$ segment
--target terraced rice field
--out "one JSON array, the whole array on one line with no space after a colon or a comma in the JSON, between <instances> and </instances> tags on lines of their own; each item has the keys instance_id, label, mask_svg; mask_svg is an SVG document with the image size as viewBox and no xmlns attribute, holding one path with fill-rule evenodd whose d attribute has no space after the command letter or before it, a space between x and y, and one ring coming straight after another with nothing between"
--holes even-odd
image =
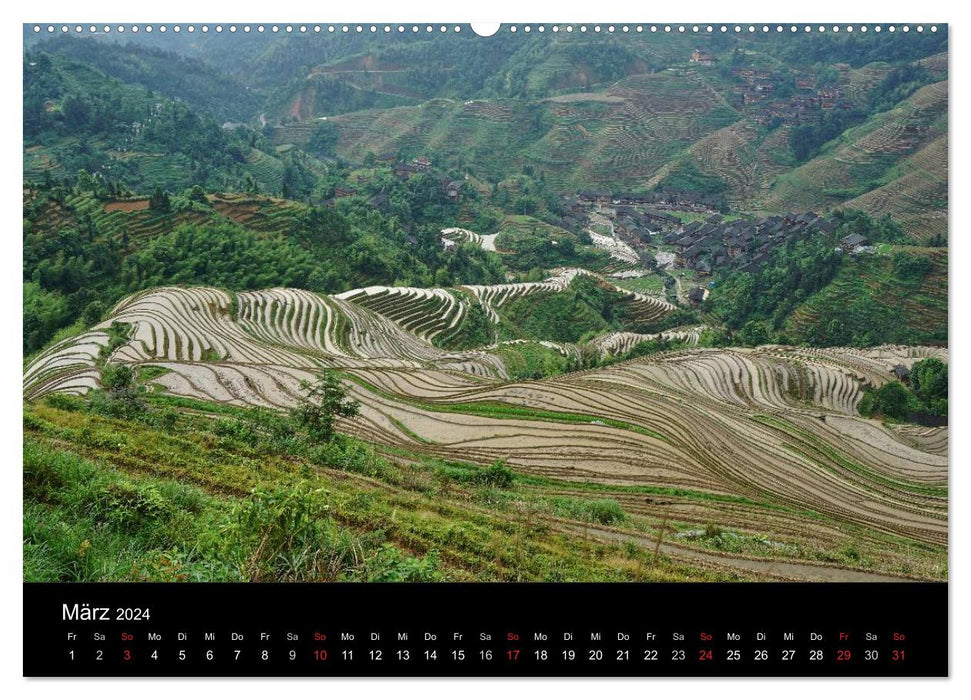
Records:
<instances>
[{"instance_id":1,"label":"terraced rice field","mask_svg":"<svg viewBox=\"0 0 971 700\"><path fill-rule=\"evenodd\" d=\"M866 211L876 217L888 214L902 225L908 234L919 241L926 243L939 236L946 240L948 229L948 139L946 135L937 138L903 161L899 167L900 176L886 184L846 203L847 207Z\"/></svg>"},{"instance_id":2,"label":"terraced rice field","mask_svg":"<svg viewBox=\"0 0 971 700\"><path fill-rule=\"evenodd\" d=\"M141 211L149 208L150 204L150 200L146 199L138 199L134 200L109 202L104 205L104 212L109 213L116 211L129 212Z\"/></svg>"},{"instance_id":3,"label":"terraced rice field","mask_svg":"<svg viewBox=\"0 0 971 700\"><path fill-rule=\"evenodd\" d=\"M406 425L408 435L420 435L426 450L441 455L459 452L485 461L502 455L522 471L569 480L661 485L716 494L754 497L772 494L776 502L930 543L946 542L946 458L915 447L877 423L860 419L854 411L860 397L859 380L838 361L805 362L779 348L766 351L692 351L534 384L485 386L415 403L415 397L432 391L425 378L411 377L409 384L383 373L361 372L361 397L370 407L364 419L374 439L392 439L381 429L381 417L390 416L395 426ZM857 364L887 373L884 360L860 359ZM512 406L501 419L480 406ZM710 507L694 503L716 522L727 522ZM736 528L745 517L736 512L728 521ZM407 388L417 380L422 389Z\"/></svg>"},{"instance_id":4,"label":"terraced rice field","mask_svg":"<svg viewBox=\"0 0 971 700\"><path fill-rule=\"evenodd\" d=\"M94 330L65 340L55 344L40 357L30 364L24 374L24 399L30 399L53 392L72 394L84 394L100 385L101 374L95 363L102 350L109 342L108 333Z\"/></svg>"},{"instance_id":5,"label":"terraced rice field","mask_svg":"<svg viewBox=\"0 0 971 700\"><path fill-rule=\"evenodd\" d=\"M458 228L446 228L441 231L443 243L447 241L457 244L471 243L479 247L483 250L497 252L495 244L495 240L498 234L488 234L482 235L466 229Z\"/></svg>"},{"instance_id":6,"label":"terraced rice field","mask_svg":"<svg viewBox=\"0 0 971 700\"><path fill-rule=\"evenodd\" d=\"M778 173L785 171L783 167L769 167L758 155L757 149L760 139L759 131L754 123L746 118L716 131L692 145L684 159L700 171L716 177L728 185L728 197L733 204L743 207L749 204L756 191L769 184ZM652 188L669 176L681 159L665 165L646 183Z\"/></svg>"},{"instance_id":7,"label":"terraced rice field","mask_svg":"<svg viewBox=\"0 0 971 700\"><path fill-rule=\"evenodd\" d=\"M930 271L918 285L906 287L901 286L893 271L892 258L882 255L861 255L847 261L828 286L795 309L787 322L787 328L798 338L804 338L819 321L837 317L854 328L865 328L879 322L888 335L882 336L892 342L896 338L918 338L927 344L946 343L948 311L947 287L948 253L946 248L923 248L900 246L894 250L910 251L923 256L932 264ZM901 328L907 328L911 336L892 335Z\"/></svg>"},{"instance_id":8,"label":"terraced rice field","mask_svg":"<svg viewBox=\"0 0 971 700\"><path fill-rule=\"evenodd\" d=\"M106 202L98 199L89 193L68 195L63 206L48 201L45 210L36 221L36 225L55 230L61 225L68 226L85 216L89 216L99 230L112 237L127 235L130 241L136 242L156 237L179 225L186 223L201 223L208 218L207 213L190 209L182 211L159 211L150 209L148 199L115 200Z\"/></svg>"},{"instance_id":9,"label":"terraced rice field","mask_svg":"<svg viewBox=\"0 0 971 700\"><path fill-rule=\"evenodd\" d=\"M362 406L360 416L344 422L343 429L376 444L416 454L488 464L500 458L523 475L548 480L542 498L573 497L597 485L616 498L634 526L638 523L676 522L686 527L711 525L780 544L775 560L797 562L814 552L849 546L865 552L872 565L899 575L938 578L946 575L947 513L947 428L891 427L858 416L864 384L879 385L892 378L890 367L948 353L941 348L888 346L872 349L765 347L753 349L693 349L663 353L606 367L531 382L509 382L501 359L488 350L444 352L428 340L458 325L468 304L479 303L497 315L506 299L534 290L563 288L578 271L568 270L545 282L445 290L373 287L328 297L285 288L232 295L212 288L162 288L123 299L100 326L56 345L35 359L24 372L24 398L33 399L55 392L82 394L98 386L110 322L128 323L129 339L114 350L107 362L163 369L151 381L155 391L235 405L286 408L301 397L300 383L322 366L341 369ZM603 353L619 353L648 336L612 333L597 340ZM669 549L696 558L712 557L687 541ZM668 335L691 343L701 329L685 327ZM820 576L841 578L840 569L824 566ZM736 554L721 552L715 557L722 565ZM793 571L811 571L814 565L793 563ZM624 531L604 530L603 538L622 537ZM742 571L756 566L738 554ZM576 352L572 346L556 346L561 353ZM908 553L921 552L917 565Z\"/></svg>"},{"instance_id":10,"label":"terraced rice field","mask_svg":"<svg viewBox=\"0 0 971 700\"><path fill-rule=\"evenodd\" d=\"M948 81L944 81L925 86L890 111L877 115L858 127L844 132L833 148L777 179L772 195L764 201L765 208L777 211L824 210L860 196L889 182L891 187L897 186L895 168L917 154L926 146L947 134ZM911 198L903 197L900 203L903 212L915 208ZM941 160L931 152L924 156L932 160ZM886 206L890 214L897 213L892 204ZM927 211L940 210L939 202ZM912 183L910 189L927 190ZM940 163L932 169L940 173Z\"/></svg>"},{"instance_id":11,"label":"terraced rice field","mask_svg":"<svg viewBox=\"0 0 971 700\"><path fill-rule=\"evenodd\" d=\"M891 72L893 67L889 64L881 62L875 62L856 69L843 70L840 81L846 98L855 104L860 105L865 104L871 92Z\"/></svg>"},{"instance_id":12,"label":"terraced rice field","mask_svg":"<svg viewBox=\"0 0 971 700\"><path fill-rule=\"evenodd\" d=\"M259 150L251 148L247 151L245 162L245 170L250 173L263 191L280 191L283 183L284 167L282 161Z\"/></svg>"},{"instance_id":13,"label":"terraced rice field","mask_svg":"<svg viewBox=\"0 0 971 700\"><path fill-rule=\"evenodd\" d=\"M607 90L607 95L625 98L622 110L614 115L606 129L608 142L603 148L602 160L595 169L605 176L614 170L635 173L647 180L659 166L669 160L673 153L735 120L737 116L735 112L715 90L709 88L695 73L668 71L663 73L632 77L619 82Z\"/></svg>"},{"instance_id":14,"label":"terraced rice field","mask_svg":"<svg viewBox=\"0 0 971 700\"><path fill-rule=\"evenodd\" d=\"M694 142L737 121L740 116L719 93L692 71L666 71L629 77L607 87L604 92L554 97L533 103L525 110L522 102L499 100L430 100L419 105L360 111L328 117L340 128L339 155L358 161L369 151L377 152L404 149L438 153L442 162L450 162L474 152L482 175L498 181L527 164L543 172L552 188L569 192L598 183L609 183L610 188L629 189L641 188L658 169ZM273 138L275 144L304 144L309 137L314 122L307 121L277 126ZM549 126L536 131L536 111L547 113Z\"/></svg>"},{"instance_id":15,"label":"terraced rice field","mask_svg":"<svg viewBox=\"0 0 971 700\"><path fill-rule=\"evenodd\" d=\"M563 291L578 274L592 275L615 290L624 291L590 272L566 268L543 282L469 286L453 289L372 286L326 297L295 289L274 289L234 294L211 288L162 288L133 295L117 303L109 318L84 335L57 344L36 358L24 375L24 396L29 399L62 390L80 394L98 386L97 360L103 346L108 345L107 327L116 322L131 326L129 342L114 350L109 361L135 365L164 362L165 369L195 375L201 371L186 366L216 362L228 365L300 368L305 374L323 366L433 367L480 377L506 378L503 360L485 350L459 352L443 351L432 343L458 331L471 306L477 303L498 324L502 305L531 293ZM627 292L633 316L649 320L661 317L674 306L647 295ZM280 395L274 391L256 403L284 406L299 380ZM254 398L244 391L235 399L220 390L219 399L247 405ZM177 381L168 374L162 383Z\"/></svg>"},{"instance_id":16,"label":"terraced rice field","mask_svg":"<svg viewBox=\"0 0 971 700\"><path fill-rule=\"evenodd\" d=\"M487 314L495 323L499 323L501 306L521 296L538 292L555 292L564 290L577 275L589 275L597 278L609 288L627 295L630 301L628 309L630 318L645 322L660 319L676 307L663 299L644 294L627 291L586 270L575 268L560 269L553 277L541 282L524 282L494 285L469 285L462 287L478 299Z\"/></svg>"},{"instance_id":17,"label":"terraced rice field","mask_svg":"<svg viewBox=\"0 0 971 700\"><path fill-rule=\"evenodd\" d=\"M262 196L234 195L210 195L208 202L216 212L238 223L255 230L273 233L282 233L289 230L293 222L293 216L305 209L305 205L293 201Z\"/></svg>"},{"instance_id":18,"label":"terraced rice field","mask_svg":"<svg viewBox=\"0 0 971 700\"><path fill-rule=\"evenodd\" d=\"M700 333L706 328L702 326L691 327L679 328L654 334L645 334L630 332L619 332L609 333L595 338L592 342L600 351L602 357L620 355L628 352L641 342L656 340L665 340L697 345Z\"/></svg>"},{"instance_id":19,"label":"terraced rice field","mask_svg":"<svg viewBox=\"0 0 971 700\"><path fill-rule=\"evenodd\" d=\"M79 226L84 217L89 217L101 233L116 238L127 236L132 243L148 240L173 230L184 224L202 224L226 218L258 231L277 233L289 231L293 223L293 217L304 209L305 205L288 200L259 196L235 195L212 195L209 200L212 209L198 203L187 209L160 211L151 209L147 198L104 201L89 193L72 193L61 203L51 200L46 201L34 220L37 230L54 230Z\"/></svg>"},{"instance_id":20,"label":"terraced rice field","mask_svg":"<svg viewBox=\"0 0 971 700\"><path fill-rule=\"evenodd\" d=\"M42 146L34 146L24 150L23 157L23 171L25 179L28 178L38 179L43 177L47 173L54 174L60 167L52 153L45 151Z\"/></svg>"},{"instance_id":21,"label":"terraced rice field","mask_svg":"<svg viewBox=\"0 0 971 700\"><path fill-rule=\"evenodd\" d=\"M918 61L918 65L931 72L942 77L947 74L949 61L947 52L932 55Z\"/></svg>"},{"instance_id":22,"label":"terraced rice field","mask_svg":"<svg viewBox=\"0 0 971 700\"><path fill-rule=\"evenodd\" d=\"M407 287L395 287L375 286L337 295L337 298L348 300L393 320L405 330L429 341L442 334L457 329L467 313L468 303L456 293L441 289L427 289Z\"/></svg>"}]
</instances>

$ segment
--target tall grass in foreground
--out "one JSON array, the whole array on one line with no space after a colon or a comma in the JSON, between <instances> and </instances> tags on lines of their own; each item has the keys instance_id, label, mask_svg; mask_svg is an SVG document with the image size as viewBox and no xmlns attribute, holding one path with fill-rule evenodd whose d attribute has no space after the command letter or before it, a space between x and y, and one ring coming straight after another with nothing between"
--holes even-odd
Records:
<instances>
[{"instance_id":1,"label":"tall grass in foreground","mask_svg":"<svg viewBox=\"0 0 971 700\"><path fill-rule=\"evenodd\" d=\"M72 453L51 449L31 439L24 443L24 580L30 581L187 580L213 581L432 581L441 577L435 552L419 558L404 555L377 532L359 534L335 524L325 490L311 488L306 482L259 489L243 499L220 498L171 480L133 478Z\"/></svg>"},{"instance_id":2,"label":"tall grass in foreground","mask_svg":"<svg viewBox=\"0 0 971 700\"><path fill-rule=\"evenodd\" d=\"M24 579L30 581L557 581L728 580L739 576L650 557L646 550L578 538L560 519L600 524L629 523L619 502L591 491L592 498L545 494L546 487L498 462L486 467L425 456L382 452L355 438L339 435L324 445L308 441L303 430L285 415L152 394L138 394L137 405L105 394L84 399L59 395L24 405Z\"/></svg>"}]
</instances>

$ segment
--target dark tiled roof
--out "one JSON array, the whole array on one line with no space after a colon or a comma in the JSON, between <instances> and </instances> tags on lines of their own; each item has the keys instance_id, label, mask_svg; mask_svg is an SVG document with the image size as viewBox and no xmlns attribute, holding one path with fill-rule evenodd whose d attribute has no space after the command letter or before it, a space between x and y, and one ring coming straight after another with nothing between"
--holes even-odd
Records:
<instances>
[{"instance_id":1,"label":"dark tiled roof","mask_svg":"<svg viewBox=\"0 0 971 700\"><path fill-rule=\"evenodd\" d=\"M862 245L866 243L867 239L863 236L859 234L851 234L844 237L842 241L845 245L852 246Z\"/></svg>"}]
</instances>

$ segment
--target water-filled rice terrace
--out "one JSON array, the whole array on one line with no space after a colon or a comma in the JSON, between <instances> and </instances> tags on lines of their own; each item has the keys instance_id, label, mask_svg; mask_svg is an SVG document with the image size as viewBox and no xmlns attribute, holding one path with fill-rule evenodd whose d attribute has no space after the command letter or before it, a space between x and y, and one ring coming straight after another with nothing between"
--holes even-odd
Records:
<instances>
[{"instance_id":1,"label":"water-filled rice terrace","mask_svg":"<svg viewBox=\"0 0 971 700\"><path fill-rule=\"evenodd\" d=\"M887 426L857 413L866 385L878 386L892 379L891 367L948 353L941 348L892 346L867 349L766 346L755 348L688 348L536 381L511 381L495 345L468 351L447 351L434 342L459 329L472 304L481 304L492 319L499 318L506 301L535 292L563 289L580 270L565 270L545 282L439 289L372 287L328 296L282 288L231 294L218 289L165 287L136 294L118 303L103 323L54 345L31 361L23 375L24 398L31 400L54 393L84 394L99 386L103 362L153 369L150 390L207 402L286 409L302 397L301 383L324 366L339 370L362 407L359 415L342 423L343 430L379 446L409 454L488 465L500 458L525 478L542 480L551 493L568 498L594 486L608 490L631 518L709 526L779 544L769 553L708 553L686 541L670 547L681 556L772 577L868 580L867 568L900 577L946 578L947 512L947 427ZM842 547L869 553L857 565L800 562L807 553ZM621 352L649 336L613 332L594 340L605 355ZM690 327L668 332L673 339L695 343L702 328ZM620 525L590 531L608 540L626 536ZM666 314L664 302L644 296L645 313ZM119 322L128 335L104 357Z\"/></svg>"}]
</instances>

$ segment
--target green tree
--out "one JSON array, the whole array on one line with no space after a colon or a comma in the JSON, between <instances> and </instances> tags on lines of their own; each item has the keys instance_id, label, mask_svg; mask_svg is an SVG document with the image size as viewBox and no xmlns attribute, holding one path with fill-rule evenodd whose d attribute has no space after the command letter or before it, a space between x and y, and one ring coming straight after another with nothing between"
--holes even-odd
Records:
<instances>
[{"instance_id":1,"label":"green tree","mask_svg":"<svg viewBox=\"0 0 971 700\"><path fill-rule=\"evenodd\" d=\"M914 364L912 368L910 378L914 393L928 412L940 415L947 415L948 388L948 366L938 358L927 358Z\"/></svg>"},{"instance_id":2,"label":"green tree","mask_svg":"<svg viewBox=\"0 0 971 700\"><path fill-rule=\"evenodd\" d=\"M85 169L80 169L77 174L75 187L78 192L95 192L97 185L93 177Z\"/></svg>"},{"instance_id":3,"label":"green tree","mask_svg":"<svg viewBox=\"0 0 971 700\"><path fill-rule=\"evenodd\" d=\"M515 474L506 464L504 460L496 460L491 466L476 473L473 478L473 482L479 485L491 486L497 488L510 488L515 480Z\"/></svg>"},{"instance_id":4,"label":"green tree","mask_svg":"<svg viewBox=\"0 0 971 700\"><path fill-rule=\"evenodd\" d=\"M132 418L146 415L149 410L145 402L141 399L133 370L128 365L106 364L102 368L101 384L103 391L91 392L89 399L91 408L94 412L117 417Z\"/></svg>"},{"instance_id":5,"label":"green tree","mask_svg":"<svg viewBox=\"0 0 971 700\"><path fill-rule=\"evenodd\" d=\"M88 102L82 97L76 95L72 95L64 100L61 110L64 118L65 124L72 129L81 129L87 125L91 118L91 108Z\"/></svg>"},{"instance_id":6,"label":"green tree","mask_svg":"<svg viewBox=\"0 0 971 700\"><path fill-rule=\"evenodd\" d=\"M769 333L764 322L759 320L751 320L746 323L739 332L738 336L740 340L744 345L753 346L763 345L770 342L770 338Z\"/></svg>"},{"instance_id":7,"label":"green tree","mask_svg":"<svg viewBox=\"0 0 971 700\"><path fill-rule=\"evenodd\" d=\"M873 407L875 413L881 413L886 417L901 420L905 418L913 407L912 395L904 385L897 381L892 381L877 389L874 395L874 402Z\"/></svg>"},{"instance_id":8,"label":"green tree","mask_svg":"<svg viewBox=\"0 0 971 700\"><path fill-rule=\"evenodd\" d=\"M126 365L120 365L112 364L106 366L103 371L101 381L103 388L113 393L121 393L130 390L134 388L134 375L130 367Z\"/></svg>"},{"instance_id":9,"label":"green tree","mask_svg":"<svg viewBox=\"0 0 971 700\"><path fill-rule=\"evenodd\" d=\"M201 186L195 185L188 191L187 197L192 201L204 204L208 203L205 191Z\"/></svg>"},{"instance_id":10,"label":"green tree","mask_svg":"<svg viewBox=\"0 0 971 700\"><path fill-rule=\"evenodd\" d=\"M359 403L348 398L348 387L333 370L326 369L320 372L314 382L303 380L300 386L307 394L291 411L291 415L301 427L305 429L313 443L327 443L331 441L335 433L334 427L337 417L351 418L359 414Z\"/></svg>"},{"instance_id":11,"label":"green tree","mask_svg":"<svg viewBox=\"0 0 971 700\"><path fill-rule=\"evenodd\" d=\"M328 156L332 157L336 156L336 149L339 137L339 129L334 123L326 121L319 121L315 126L312 132L307 145L307 150L317 155Z\"/></svg>"},{"instance_id":12,"label":"green tree","mask_svg":"<svg viewBox=\"0 0 971 700\"><path fill-rule=\"evenodd\" d=\"M67 300L62 294L43 289L37 282L24 282L23 287L23 352L30 353L38 350L48 341L55 331L71 320L71 312Z\"/></svg>"},{"instance_id":13,"label":"green tree","mask_svg":"<svg viewBox=\"0 0 971 700\"><path fill-rule=\"evenodd\" d=\"M906 282L921 282L932 271L934 266L932 261L928 257L904 252L899 252L894 254L893 259L894 271L900 279Z\"/></svg>"},{"instance_id":14,"label":"green tree","mask_svg":"<svg viewBox=\"0 0 971 700\"><path fill-rule=\"evenodd\" d=\"M535 213L539 207L539 199L533 195L523 195L516 200L515 207L515 213L523 215L530 215Z\"/></svg>"},{"instance_id":15,"label":"green tree","mask_svg":"<svg viewBox=\"0 0 971 700\"><path fill-rule=\"evenodd\" d=\"M151 196L149 202L149 208L156 211L168 211L170 208L170 200L168 196L161 187L156 187Z\"/></svg>"},{"instance_id":16,"label":"green tree","mask_svg":"<svg viewBox=\"0 0 971 700\"><path fill-rule=\"evenodd\" d=\"M101 300L94 300L85 307L81 317L82 321L87 328L98 323L104 315L107 309L106 305Z\"/></svg>"}]
</instances>

